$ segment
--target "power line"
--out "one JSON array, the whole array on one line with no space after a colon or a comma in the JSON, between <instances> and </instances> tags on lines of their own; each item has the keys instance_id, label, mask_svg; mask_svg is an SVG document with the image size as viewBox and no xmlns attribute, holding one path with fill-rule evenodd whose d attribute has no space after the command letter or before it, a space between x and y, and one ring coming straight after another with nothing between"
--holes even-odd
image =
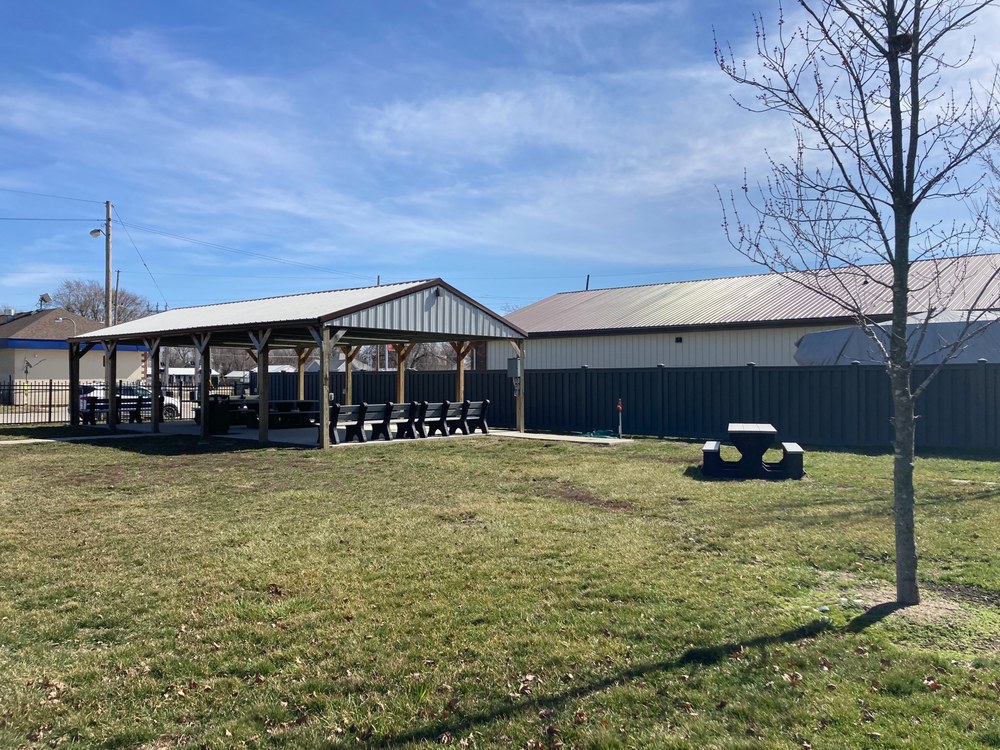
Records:
<instances>
[{"instance_id":1,"label":"power line","mask_svg":"<svg viewBox=\"0 0 1000 750\"><path fill-rule=\"evenodd\" d=\"M311 264L276 257L210 242L172 233L161 229L133 224L128 224L135 229L195 244L249 257L252 257L277 263L319 271L332 275L351 277L368 281L372 280L372 276L343 271L338 271Z\"/></svg>"},{"instance_id":2,"label":"power line","mask_svg":"<svg viewBox=\"0 0 1000 750\"><path fill-rule=\"evenodd\" d=\"M39 217L0 217L0 221L27 221L50 222L93 222L94 218L61 218Z\"/></svg>"},{"instance_id":3,"label":"power line","mask_svg":"<svg viewBox=\"0 0 1000 750\"><path fill-rule=\"evenodd\" d=\"M97 200L63 196L7 188L0 188L0 191L11 193L62 200L99 204L103 204L105 202Z\"/></svg>"},{"instance_id":4,"label":"power line","mask_svg":"<svg viewBox=\"0 0 1000 750\"><path fill-rule=\"evenodd\" d=\"M169 304L163 292L138 248L127 227L116 207L112 208L126 234L135 251L147 272L152 282L160 294L165 306L169 307Z\"/></svg>"}]
</instances>

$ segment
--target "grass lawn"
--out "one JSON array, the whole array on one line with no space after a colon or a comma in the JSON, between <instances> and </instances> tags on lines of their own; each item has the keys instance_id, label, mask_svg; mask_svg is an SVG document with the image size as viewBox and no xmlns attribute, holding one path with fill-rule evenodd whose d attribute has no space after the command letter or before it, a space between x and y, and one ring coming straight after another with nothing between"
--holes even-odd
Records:
<instances>
[{"instance_id":1,"label":"grass lawn","mask_svg":"<svg viewBox=\"0 0 1000 750\"><path fill-rule=\"evenodd\" d=\"M700 445L646 440L613 448L491 438L443 440L320 451L164 437L114 441L0 446L0 748L334 748L454 745L473 748L1000 748L1000 465L997 461L927 458L917 462L918 534L924 605L893 612L890 457L810 451L803 482L708 482L699 475Z\"/></svg>"}]
</instances>

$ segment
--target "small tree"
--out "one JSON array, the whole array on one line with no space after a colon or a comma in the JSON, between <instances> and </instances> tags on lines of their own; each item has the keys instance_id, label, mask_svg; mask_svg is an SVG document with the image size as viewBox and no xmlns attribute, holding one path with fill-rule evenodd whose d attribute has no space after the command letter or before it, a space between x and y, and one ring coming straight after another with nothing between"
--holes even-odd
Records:
<instances>
[{"instance_id":1,"label":"small tree","mask_svg":"<svg viewBox=\"0 0 1000 750\"><path fill-rule=\"evenodd\" d=\"M53 296L53 302L60 307L72 313L97 321L103 321L105 317L105 290L103 285L97 282L79 279L70 279L62 282ZM142 296L120 288L113 296L113 305L115 309L115 323L123 323L149 315L154 310L150 301Z\"/></svg>"},{"instance_id":2,"label":"small tree","mask_svg":"<svg viewBox=\"0 0 1000 750\"><path fill-rule=\"evenodd\" d=\"M715 43L720 68L734 81L753 90L757 102L746 109L780 113L792 119L796 151L787 161L769 156L770 176L754 188L744 182L743 195L753 218L746 221L733 194L723 200L724 226L731 243L746 257L841 305L878 341L877 331L888 344L882 347L892 392L894 436L894 497L897 601L905 605L919 603L913 489L915 402L931 379L914 389L911 382L913 342L907 328L909 314L918 310L925 325L949 305L958 287L942 285L936 273L911 278L911 268L917 260L950 265L951 278L960 277L962 258L995 244L997 229L990 212L991 173L982 169L1000 135L1000 119L996 113L998 69L991 61L987 75L961 81L962 94L956 92L962 70L973 58L975 48L964 32L994 0L800 0L801 22L790 25L780 16L776 40L768 35L761 17L755 18L757 46L754 63L738 62L732 50ZM995 272L962 302L967 330L947 348L953 354L982 327L974 325L985 310L997 304ZM891 300L891 322L885 330L870 314L873 299ZM871 269L871 262L889 264L888 277Z\"/></svg>"}]
</instances>

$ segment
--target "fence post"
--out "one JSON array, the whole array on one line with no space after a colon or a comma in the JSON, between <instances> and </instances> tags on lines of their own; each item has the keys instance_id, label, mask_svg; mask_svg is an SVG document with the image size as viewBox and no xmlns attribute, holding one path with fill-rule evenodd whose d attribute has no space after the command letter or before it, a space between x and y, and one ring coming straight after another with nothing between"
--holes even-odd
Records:
<instances>
[{"instance_id":1,"label":"fence post","mask_svg":"<svg viewBox=\"0 0 1000 750\"><path fill-rule=\"evenodd\" d=\"M755 361L746 363L747 371L744 384L744 403L743 407L740 411L747 414L749 422L756 422L758 418L757 390L756 385Z\"/></svg>"},{"instance_id":2,"label":"fence post","mask_svg":"<svg viewBox=\"0 0 1000 750\"><path fill-rule=\"evenodd\" d=\"M978 400L978 408L975 409L977 420L976 428L973 439L973 445L983 447L987 446L988 425L989 414L988 410L987 367L988 362L986 358L979 358L977 362L978 366L974 371L976 375Z\"/></svg>"},{"instance_id":3,"label":"fence post","mask_svg":"<svg viewBox=\"0 0 1000 750\"><path fill-rule=\"evenodd\" d=\"M663 439L666 433L666 406L664 393L665 385L665 371L666 365L662 363L657 365L658 371L658 376L657 401L656 406L658 417L658 438Z\"/></svg>"},{"instance_id":4,"label":"fence post","mask_svg":"<svg viewBox=\"0 0 1000 750\"><path fill-rule=\"evenodd\" d=\"M53 380L49 378L48 389L48 422L51 423L53 422Z\"/></svg>"}]
</instances>

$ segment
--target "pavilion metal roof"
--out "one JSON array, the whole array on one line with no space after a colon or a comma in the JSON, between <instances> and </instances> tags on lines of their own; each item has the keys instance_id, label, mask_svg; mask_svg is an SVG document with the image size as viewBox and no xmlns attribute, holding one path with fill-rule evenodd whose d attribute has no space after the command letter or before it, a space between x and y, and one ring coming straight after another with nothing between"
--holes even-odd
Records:
<instances>
[{"instance_id":1,"label":"pavilion metal roof","mask_svg":"<svg viewBox=\"0 0 1000 750\"><path fill-rule=\"evenodd\" d=\"M313 341L309 328L324 326L348 330L342 343L370 343L404 341L482 340L527 337L524 331L440 279L430 279L369 287L316 292L174 309L78 336L76 341L143 341L159 337L162 345L191 344L191 335L211 333L213 346L248 346L247 331L272 329L272 347L305 345Z\"/></svg>"},{"instance_id":2,"label":"pavilion metal roof","mask_svg":"<svg viewBox=\"0 0 1000 750\"><path fill-rule=\"evenodd\" d=\"M853 317L837 302L803 284L817 282L832 294L852 294L861 308L875 319L891 318L891 268L887 263L824 271L817 276L766 274L596 290L558 293L508 315L507 320L532 335L543 335L621 332L635 330L726 327L747 327L757 325L808 324L848 321ZM992 254L913 263L911 271L911 314L925 310L928 299L935 299L935 305L957 310L996 308L1000 295L1000 255Z\"/></svg>"}]
</instances>

